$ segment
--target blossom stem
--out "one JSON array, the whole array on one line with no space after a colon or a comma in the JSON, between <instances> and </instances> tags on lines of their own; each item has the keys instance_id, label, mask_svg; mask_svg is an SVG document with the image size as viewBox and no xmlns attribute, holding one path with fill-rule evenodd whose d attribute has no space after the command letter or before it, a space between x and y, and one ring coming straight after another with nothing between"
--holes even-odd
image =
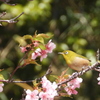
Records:
<instances>
[{"instance_id":1,"label":"blossom stem","mask_svg":"<svg viewBox=\"0 0 100 100\"><path fill-rule=\"evenodd\" d=\"M24 67L24 63L23 65L20 65L21 63L27 55L27 53L26 53L21 60L20 60L18 65L11 74L9 78L9 82L12 82L12 78L15 73L19 68Z\"/></svg>"}]
</instances>

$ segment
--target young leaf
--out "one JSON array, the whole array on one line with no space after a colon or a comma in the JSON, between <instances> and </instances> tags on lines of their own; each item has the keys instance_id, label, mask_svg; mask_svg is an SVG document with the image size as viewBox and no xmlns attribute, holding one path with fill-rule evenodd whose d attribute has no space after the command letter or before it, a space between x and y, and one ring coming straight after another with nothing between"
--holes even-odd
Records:
<instances>
[{"instance_id":1,"label":"young leaf","mask_svg":"<svg viewBox=\"0 0 100 100\"><path fill-rule=\"evenodd\" d=\"M24 35L23 37L25 40L28 39L32 40L33 37L30 35Z\"/></svg>"},{"instance_id":2,"label":"young leaf","mask_svg":"<svg viewBox=\"0 0 100 100\"><path fill-rule=\"evenodd\" d=\"M44 44L44 39L41 37L33 37L33 39L31 40L35 41L39 41L39 42Z\"/></svg>"},{"instance_id":3,"label":"young leaf","mask_svg":"<svg viewBox=\"0 0 100 100\"><path fill-rule=\"evenodd\" d=\"M25 46L27 44L24 38L18 35L14 35L13 39L18 42L20 46Z\"/></svg>"},{"instance_id":4,"label":"young leaf","mask_svg":"<svg viewBox=\"0 0 100 100\"><path fill-rule=\"evenodd\" d=\"M35 61L35 60L29 58L24 60L24 64L25 66L29 64L35 64L39 66L42 66Z\"/></svg>"},{"instance_id":5,"label":"young leaf","mask_svg":"<svg viewBox=\"0 0 100 100\"><path fill-rule=\"evenodd\" d=\"M47 38L48 39L52 37L53 35L50 36L46 34L39 34L35 37L40 37Z\"/></svg>"},{"instance_id":6,"label":"young leaf","mask_svg":"<svg viewBox=\"0 0 100 100\"><path fill-rule=\"evenodd\" d=\"M2 74L0 74L0 80L5 80ZM0 83L2 83L1 81Z\"/></svg>"}]
</instances>

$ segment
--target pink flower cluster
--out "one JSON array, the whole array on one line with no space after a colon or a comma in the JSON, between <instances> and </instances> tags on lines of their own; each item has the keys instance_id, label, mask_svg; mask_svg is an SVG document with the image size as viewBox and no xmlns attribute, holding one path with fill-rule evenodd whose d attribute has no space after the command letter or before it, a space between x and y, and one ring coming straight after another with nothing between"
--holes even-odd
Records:
<instances>
[{"instance_id":1,"label":"pink flower cluster","mask_svg":"<svg viewBox=\"0 0 100 100\"><path fill-rule=\"evenodd\" d=\"M82 78L78 78L78 77L74 79L67 83L67 86L64 88L68 95L75 94L76 95L78 93L75 89L80 87L80 83L82 82Z\"/></svg>"},{"instance_id":2,"label":"pink flower cluster","mask_svg":"<svg viewBox=\"0 0 100 100\"><path fill-rule=\"evenodd\" d=\"M39 100L39 96L38 95L39 91L37 90L32 91L28 89L26 92L27 95L26 96L25 100Z\"/></svg>"},{"instance_id":3,"label":"pink flower cluster","mask_svg":"<svg viewBox=\"0 0 100 100\"><path fill-rule=\"evenodd\" d=\"M0 92L4 91L3 90L3 88L4 84L2 83L0 83Z\"/></svg>"},{"instance_id":4,"label":"pink flower cluster","mask_svg":"<svg viewBox=\"0 0 100 100\"><path fill-rule=\"evenodd\" d=\"M47 57L47 53L52 53L52 50L57 47L56 46L52 41L51 43L51 39L45 46L46 48L47 49L43 50L39 48L35 50L36 51L32 53L32 59L35 59L40 56L40 61L41 61L45 58Z\"/></svg>"},{"instance_id":5,"label":"pink flower cluster","mask_svg":"<svg viewBox=\"0 0 100 100\"><path fill-rule=\"evenodd\" d=\"M27 90L26 93L27 94L25 100L40 100L38 99L43 100L54 100L54 97L58 95L57 90L56 91L57 87L57 86L56 82L51 83L48 79L47 81L47 78L45 76L42 78L41 85L42 83L42 87L41 91L37 90L31 91L32 90Z\"/></svg>"},{"instance_id":6,"label":"pink flower cluster","mask_svg":"<svg viewBox=\"0 0 100 100\"><path fill-rule=\"evenodd\" d=\"M32 53L32 57L30 58L35 59L38 57L40 57L40 61L41 61L45 58L46 58L48 53L52 53L52 50L57 47L56 46L52 41L53 40L49 40L49 41L45 46L45 48L47 49L43 50L38 46L40 45L38 41L34 41L33 46L34 44L34 47L38 48L35 50L36 51ZM21 51L22 53L23 51L23 53L27 51L26 47L20 47Z\"/></svg>"}]
</instances>

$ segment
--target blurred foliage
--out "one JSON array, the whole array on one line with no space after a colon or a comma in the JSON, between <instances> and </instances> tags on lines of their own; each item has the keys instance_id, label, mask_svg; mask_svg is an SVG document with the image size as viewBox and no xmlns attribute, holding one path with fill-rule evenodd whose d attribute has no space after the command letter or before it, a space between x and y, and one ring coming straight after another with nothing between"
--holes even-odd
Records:
<instances>
[{"instance_id":1,"label":"blurred foliage","mask_svg":"<svg viewBox=\"0 0 100 100\"><path fill-rule=\"evenodd\" d=\"M5 3L0 1L0 12L1 14L4 10L8 13L3 17L0 19L10 19L14 17L19 15L22 12L26 13L19 18L19 22L15 24L11 24L3 23L2 22L3 26L0 26L0 68L5 69L0 73L3 74L5 79L9 79L9 73L11 73L17 65L19 61L23 56L23 55L20 51L19 47L15 40L15 36L17 35L22 36L28 34L29 34L33 35L37 29L38 34L39 33L49 33L54 35L53 41L56 43L57 47L53 53L49 55L46 59L43 60L42 65L42 66L29 65L23 68L21 68L15 73L14 78L18 78L22 80L27 80L34 79L41 76L45 73L48 68L49 65L52 64L53 75L54 74L60 75L61 71L65 70L67 65L66 65L65 61L62 56L58 55L58 52L63 50L70 49L78 53L88 57L92 62L92 63L96 61L96 52L99 47L100 49L100 0L32 0L34 1L26 0L11 0L18 5L13 6L6 4ZM99 96L100 90L100 86L97 85L96 77L97 78L98 77L98 73L94 71L91 71L82 76L84 80L80 89L79 90L79 94L70 98L60 98L60 100L100 100L100 94ZM13 100L18 100L22 97L23 89L18 86L14 84L5 84L4 92L0 94L0 100L9 100L13 97ZM69 68L68 73L72 73L72 69L71 71ZM51 76L50 79L52 80Z\"/></svg>"}]
</instances>

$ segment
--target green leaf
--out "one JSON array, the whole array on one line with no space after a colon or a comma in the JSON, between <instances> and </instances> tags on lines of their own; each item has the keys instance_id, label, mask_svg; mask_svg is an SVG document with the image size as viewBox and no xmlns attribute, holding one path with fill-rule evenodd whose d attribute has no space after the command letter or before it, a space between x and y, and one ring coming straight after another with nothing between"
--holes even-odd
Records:
<instances>
[{"instance_id":1,"label":"green leaf","mask_svg":"<svg viewBox=\"0 0 100 100\"><path fill-rule=\"evenodd\" d=\"M39 42L44 44L44 39L48 39L52 37L54 35L42 34L37 34L39 35L35 34L33 37L33 40L38 41L39 41Z\"/></svg>"},{"instance_id":2,"label":"green leaf","mask_svg":"<svg viewBox=\"0 0 100 100\"><path fill-rule=\"evenodd\" d=\"M0 80L5 80L2 74L0 74ZM2 83L1 81L0 83Z\"/></svg>"},{"instance_id":3,"label":"green leaf","mask_svg":"<svg viewBox=\"0 0 100 100\"><path fill-rule=\"evenodd\" d=\"M24 35L23 37L25 40L28 39L32 40L33 37L30 35Z\"/></svg>"},{"instance_id":4,"label":"green leaf","mask_svg":"<svg viewBox=\"0 0 100 100\"><path fill-rule=\"evenodd\" d=\"M39 66L42 66L35 61L35 60L28 58L29 59L25 59L24 62L24 66L28 65L29 64L35 64Z\"/></svg>"},{"instance_id":5,"label":"green leaf","mask_svg":"<svg viewBox=\"0 0 100 100\"><path fill-rule=\"evenodd\" d=\"M41 44L40 43L39 48L42 48L40 49L45 50L46 49L45 45Z\"/></svg>"},{"instance_id":6,"label":"green leaf","mask_svg":"<svg viewBox=\"0 0 100 100\"><path fill-rule=\"evenodd\" d=\"M35 37L42 37L48 39L52 37L54 35L43 34L39 34Z\"/></svg>"},{"instance_id":7,"label":"green leaf","mask_svg":"<svg viewBox=\"0 0 100 100\"><path fill-rule=\"evenodd\" d=\"M18 35L14 35L13 38L13 39L19 43L19 45L24 46L27 44L24 38Z\"/></svg>"},{"instance_id":8,"label":"green leaf","mask_svg":"<svg viewBox=\"0 0 100 100\"><path fill-rule=\"evenodd\" d=\"M49 75L56 79L58 79L58 76L54 75Z\"/></svg>"},{"instance_id":9,"label":"green leaf","mask_svg":"<svg viewBox=\"0 0 100 100\"><path fill-rule=\"evenodd\" d=\"M39 42L44 44L44 39L41 37L35 37L34 36L33 41L39 41Z\"/></svg>"}]
</instances>

